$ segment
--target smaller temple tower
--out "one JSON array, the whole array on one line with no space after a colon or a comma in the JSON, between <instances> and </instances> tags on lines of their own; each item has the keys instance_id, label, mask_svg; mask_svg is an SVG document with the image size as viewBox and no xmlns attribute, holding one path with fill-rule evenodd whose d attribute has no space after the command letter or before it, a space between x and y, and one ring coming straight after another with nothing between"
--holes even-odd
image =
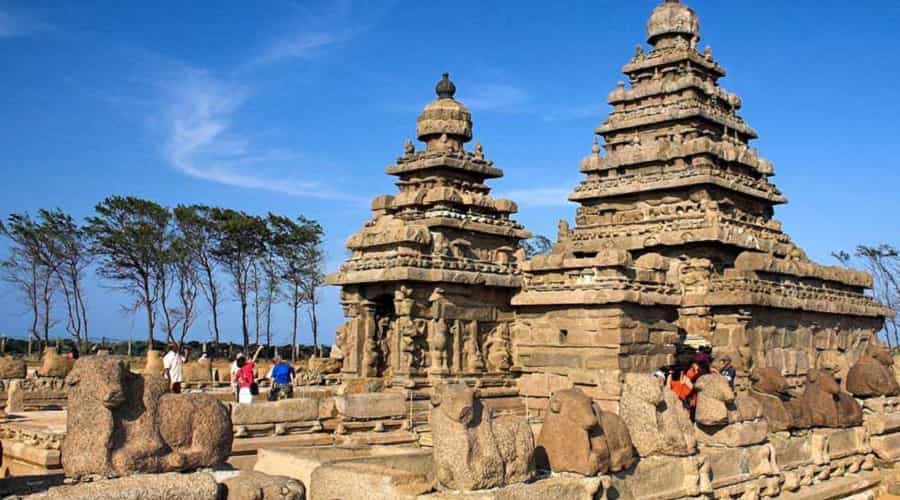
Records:
<instances>
[{"instance_id":1,"label":"smaller temple tower","mask_svg":"<svg viewBox=\"0 0 900 500\"><path fill-rule=\"evenodd\" d=\"M346 242L352 256L326 282L343 287L341 301L348 321L336 332L336 355L343 357L343 378L385 377L395 386L415 387L440 378L495 380L500 383L511 366L509 323L514 319L509 299L521 284L516 264L524 258L518 243L531 235L509 217L518 210L512 200L492 199L486 180L503 176L503 172L487 159L480 143L470 152L463 148L472 138L471 112L454 97L457 88L446 73L436 86L437 99L427 105L417 120L417 137L426 147L420 152L409 139L405 143L403 155L386 172L397 177L398 194L375 197L372 203L373 218Z\"/></svg>"}]
</instances>

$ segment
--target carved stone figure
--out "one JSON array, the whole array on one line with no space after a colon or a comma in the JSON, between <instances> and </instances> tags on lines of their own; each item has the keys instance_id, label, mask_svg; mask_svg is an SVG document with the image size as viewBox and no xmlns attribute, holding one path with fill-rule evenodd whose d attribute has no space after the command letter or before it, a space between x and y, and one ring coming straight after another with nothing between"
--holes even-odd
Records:
<instances>
[{"instance_id":1,"label":"carved stone figure","mask_svg":"<svg viewBox=\"0 0 900 500\"><path fill-rule=\"evenodd\" d=\"M446 322L442 319L433 319L430 324L429 335L429 345L431 357L431 369L435 372L444 372L448 369L447 364L448 330Z\"/></svg>"},{"instance_id":2,"label":"carved stone figure","mask_svg":"<svg viewBox=\"0 0 900 500\"><path fill-rule=\"evenodd\" d=\"M223 404L209 394L166 394L166 382L162 377L151 375L136 375L127 370L123 363L112 358L93 356L79 359L66 379L69 400L66 437L62 446L62 465L68 477L79 477L90 475L114 476L140 472L156 473L170 471L181 471L221 464L231 454L232 430L230 414Z\"/></svg>"},{"instance_id":3,"label":"carved stone figure","mask_svg":"<svg viewBox=\"0 0 900 500\"><path fill-rule=\"evenodd\" d=\"M687 412L675 394L667 388L662 387L660 381L650 374L628 373L625 377L620 404L620 414L627 426L635 448L641 457L657 455L688 456L696 453L696 440L694 436L693 425Z\"/></svg>"},{"instance_id":4,"label":"carved stone figure","mask_svg":"<svg viewBox=\"0 0 900 500\"><path fill-rule=\"evenodd\" d=\"M862 411L858 403L846 393L841 392L840 386L833 376L823 370L809 370L808 379L805 391L799 399L809 410L811 426L816 427L850 427L862 424Z\"/></svg>"},{"instance_id":5,"label":"carved stone figure","mask_svg":"<svg viewBox=\"0 0 900 500\"><path fill-rule=\"evenodd\" d=\"M484 368L484 364L481 351L478 340L478 332L474 324L467 337L466 337L463 350L466 358L466 367L469 372L476 372L481 370Z\"/></svg>"},{"instance_id":6,"label":"carved stone figure","mask_svg":"<svg viewBox=\"0 0 900 500\"><path fill-rule=\"evenodd\" d=\"M27 373L26 363L24 359L18 359L11 356L0 357L0 379L10 379L25 378Z\"/></svg>"},{"instance_id":7,"label":"carved stone figure","mask_svg":"<svg viewBox=\"0 0 900 500\"><path fill-rule=\"evenodd\" d=\"M846 381L847 391L857 397L863 398L881 396L893 396L900 395L900 387L894 375L893 365L894 361L887 349L883 346L870 341L865 352L849 370Z\"/></svg>"},{"instance_id":8,"label":"carved stone figure","mask_svg":"<svg viewBox=\"0 0 900 500\"><path fill-rule=\"evenodd\" d=\"M482 144L478 142L475 147L474 155L475 159L480 160L484 160L485 156L484 151Z\"/></svg>"},{"instance_id":9,"label":"carved stone figure","mask_svg":"<svg viewBox=\"0 0 900 500\"><path fill-rule=\"evenodd\" d=\"M524 418L512 416L496 417L480 403L480 393L462 384L438 384L434 389L431 403L430 424L433 435L433 452L436 481L441 488L460 490L472 490L499 487L528 480L533 472L534 439L530 427Z\"/></svg>"},{"instance_id":10,"label":"carved stone figure","mask_svg":"<svg viewBox=\"0 0 900 500\"><path fill-rule=\"evenodd\" d=\"M491 371L507 371L511 365L510 352L509 329L508 323L502 321L491 331L483 347L487 354L487 363Z\"/></svg>"},{"instance_id":11,"label":"carved stone figure","mask_svg":"<svg viewBox=\"0 0 900 500\"><path fill-rule=\"evenodd\" d=\"M305 488L298 480L282 476L273 476L253 471L242 471L240 474L223 482L224 488L227 492L227 500L305 500Z\"/></svg>"},{"instance_id":12,"label":"carved stone figure","mask_svg":"<svg viewBox=\"0 0 900 500\"><path fill-rule=\"evenodd\" d=\"M43 356L41 367L36 370L37 375L44 377L51 377L62 378L66 376L71 367L66 357L60 355L55 347L47 347Z\"/></svg>"},{"instance_id":13,"label":"carved stone figure","mask_svg":"<svg viewBox=\"0 0 900 500\"><path fill-rule=\"evenodd\" d=\"M535 453L537 465L555 472L571 472L589 476L621 471L630 467L635 461L634 453L628 429L618 415L597 411L591 399L578 389L567 389L554 393L549 403L549 411L542 426Z\"/></svg>"},{"instance_id":14,"label":"carved stone figure","mask_svg":"<svg viewBox=\"0 0 900 500\"><path fill-rule=\"evenodd\" d=\"M557 241L561 242L566 241L569 237L570 233L570 229L568 221L562 218L558 223L558 228Z\"/></svg>"},{"instance_id":15,"label":"carved stone figure","mask_svg":"<svg viewBox=\"0 0 900 500\"><path fill-rule=\"evenodd\" d=\"M404 156L409 157L411 157L415 152L415 147L412 141L408 139L404 141Z\"/></svg>"},{"instance_id":16,"label":"carved stone figure","mask_svg":"<svg viewBox=\"0 0 900 500\"><path fill-rule=\"evenodd\" d=\"M698 394L695 415L695 421L700 424L708 426L716 426L729 424L729 410L726 404L734 402L735 395L728 382L724 377L716 374L708 374L697 379L694 386Z\"/></svg>"},{"instance_id":17,"label":"carved stone figure","mask_svg":"<svg viewBox=\"0 0 900 500\"><path fill-rule=\"evenodd\" d=\"M809 418L802 418L804 411L800 409L790 410L793 399L790 394L788 384L777 368L769 367L767 368L754 368L750 373L751 387L750 394L762 407L763 414L766 418L769 432L777 432L784 431L794 428L808 428ZM794 422L793 413L801 417L798 422ZM792 403L797 406L799 402Z\"/></svg>"}]
</instances>

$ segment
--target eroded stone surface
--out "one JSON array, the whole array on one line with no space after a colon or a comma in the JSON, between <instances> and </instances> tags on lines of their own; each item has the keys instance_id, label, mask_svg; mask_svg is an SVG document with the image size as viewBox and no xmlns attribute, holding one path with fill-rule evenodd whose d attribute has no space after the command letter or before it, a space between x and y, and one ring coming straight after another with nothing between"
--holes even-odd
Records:
<instances>
[{"instance_id":1,"label":"eroded stone surface","mask_svg":"<svg viewBox=\"0 0 900 500\"><path fill-rule=\"evenodd\" d=\"M476 392L462 384L442 385L436 386L432 401L430 423L433 436L435 475L440 486L456 490L468 490L492 488L525 481L531 476L533 469L534 440L531 429L523 417L494 417L491 412L482 405Z\"/></svg>"},{"instance_id":2,"label":"eroded stone surface","mask_svg":"<svg viewBox=\"0 0 900 500\"><path fill-rule=\"evenodd\" d=\"M68 396L70 401L67 417L67 432L62 448L62 463L67 476L78 477L89 475L115 476L139 472L183 471L223 463L231 451L232 437L229 411L218 401L208 394L166 394L166 381L158 376L133 374L119 361L109 357L93 356L79 359L66 381L69 386Z\"/></svg>"},{"instance_id":3,"label":"eroded stone surface","mask_svg":"<svg viewBox=\"0 0 900 500\"><path fill-rule=\"evenodd\" d=\"M205 473L186 474L169 473L165 474L140 474L127 477L89 482L74 485L51 488L46 495L35 495L30 498L43 498L49 500L217 500L219 487L212 475Z\"/></svg>"}]
</instances>

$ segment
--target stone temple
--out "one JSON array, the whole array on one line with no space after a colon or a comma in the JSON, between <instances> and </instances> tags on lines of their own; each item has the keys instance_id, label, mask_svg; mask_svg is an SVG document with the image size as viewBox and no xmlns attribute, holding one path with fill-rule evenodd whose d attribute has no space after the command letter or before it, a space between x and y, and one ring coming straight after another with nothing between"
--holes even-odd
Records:
<instances>
[{"instance_id":1,"label":"stone temple","mask_svg":"<svg viewBox=\"0 0 900 500\"><path fill-rule=\"evenodd\" d=\"M774 166L749 145L758 135L739 115L741 99L718 85L725 72L708 48L700 49L699 15L677 0L666 0L655 8L647 24L647 41L622 68L628 83L619 83L607 97L613 111L596 129L589 155L577 165L584 178L568 198L578 205L575 221L560 221L556 241L547 255L528 256L520 243L532 235L514 219L515 201L493 198L487 182L503 175L473 138L473 119L446 73L417 121L418 150L410 140L387 174L396 177L397 192L373 199L371 219L346 242L352 255L327 282L340 287L346 322L338 331L330 359L310 358L299 370L292 398L234 404L227 361L200 360L185 365L185 394L167 394L157 353L151 352L141 374L107 353L70 362L48 348L42 367L30 373L25 360L0 356L0 497L39 490L27 498L257 500L409 499L422 500L612 499L635 500L873 499L884 491L900 494L900 354L892 356L876 337L890 311L867 295L873 279L863 272L812 263L774 219L774 207L788 201L773 184ZM687 393L658 369L685 368L699 345L734 363L734 381L714 372L695 377ZM29 474L50 474L42 487ZM82 478L123 476L89 482Z\"/></svg>"},{"instance_id":2,"label":"stone temple","mask_svg":"<svg viewBox=\"0 0 900 500\"><path fill-rule=\"evenodd\" d=\"M619 377L628 372L648 372L673 363L688 339L700 339L733 359L742 385L753 367L777 367L798 387L809 368L832 368L844 374L880 327L888 311L864 293L873 283L866 273L812 263L773 217L774 207L788 201L771 181L774 166L749 145L758 135L740 116L741 99L718 85L725 73L709 47L699 52L700 28L697 13L676 1L666 1L654 11L647 25L648 51L641 46L623 68L628 84L620 82L607 98L614 111L594 130L598 138L578 167L585 177L568 198L579 205L574 226L562 220L552 253L526 260L516 244L530 234L509 217L517 210L514 201L492 199L484 180L501 176L478 143L472 152L463 149L473 132L471 113L454 98L455 87L446 74L436 87L438 99L427 105L417 121L417 135L426 148L418 152L411 143L387 173L398 177L399 193L374 199L372 219L346 243L353 255L328 282L340 286L348 322L339 330L337 345L344 358L344 377L390 377L394 384L429 385L437 379L515 380L528 386L552 384L561 375L613 409L619 397Z\"/></svg>"}]
</instances>

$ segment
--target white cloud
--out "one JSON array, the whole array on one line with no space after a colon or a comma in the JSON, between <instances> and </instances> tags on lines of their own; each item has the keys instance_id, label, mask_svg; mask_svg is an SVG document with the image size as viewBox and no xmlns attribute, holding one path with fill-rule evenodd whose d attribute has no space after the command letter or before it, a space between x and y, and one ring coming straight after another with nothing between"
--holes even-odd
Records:
<instances>
[{"instance_id":1,"label":"white cloud","mask_svg":"<svg viewBox=\"0 0 900 500\"><path fill-rule=\"evenodd\" d=\"M336 45L348 41L356 33L352 30L347 30L340 32L302 32L289 35L279 39L264 49L260 54L246 65L250 67L277 62L288 59L303 58L309 57L329 46Z\"/></svg>"},{"instance_id":2,"label":"white cloud","mask_svg":"<svg viewBox=\"0 0 900 500\"><path fill-rule=\"evenodd\" d=\"M514 85L499 83L488 83L464 88L462 92L458 93L458 99L472 110L493 111L499 111L512 110L524 103L530 100L530 95L523 89Z\"/></svg>"},{"instance_id":3,"label":"white cloud","mask_svg":"<svg viewBox=\"0 0 900 500\"><path fill-rule=\"evenodd\" d=\"M348 195L325 188L317 183L264 172L274 166L290 163L293 169L302 157L293 151L260 147L254 144L251 138L237 131L233 121L250 94L246 88L215 79L205 72L187 69L184 76L166 85L167 101L162 118L162 125L165 136L164 153L174 168L189 176L231 186L268 191L287 195L331 199L348 199Z\"/></svg>"},{"instance_id":4,"label":"white cloud","mask_svg":"<svg viewBox=\"0 0 900 500\"><path fill-rule=\"evenodd\" d=\"M14 13L7 11L0 10L0 38L12 38L26 35L48 28L48 25L23 14Z\"/></svg>"},{"instance_id":5,"label":"white cloud","mask_svg":"<svg viewBox=\"0 0 900 500\"><path fill-rule=\"evenodd\" d=\"M504 198L513 200L518 204L522 206L545 207L566 207L572 205L568 198L573 189L570 187L549 187L546 188L522 189L498 193L494 196L497 198Z\"/></svg>"}]
</instances>

